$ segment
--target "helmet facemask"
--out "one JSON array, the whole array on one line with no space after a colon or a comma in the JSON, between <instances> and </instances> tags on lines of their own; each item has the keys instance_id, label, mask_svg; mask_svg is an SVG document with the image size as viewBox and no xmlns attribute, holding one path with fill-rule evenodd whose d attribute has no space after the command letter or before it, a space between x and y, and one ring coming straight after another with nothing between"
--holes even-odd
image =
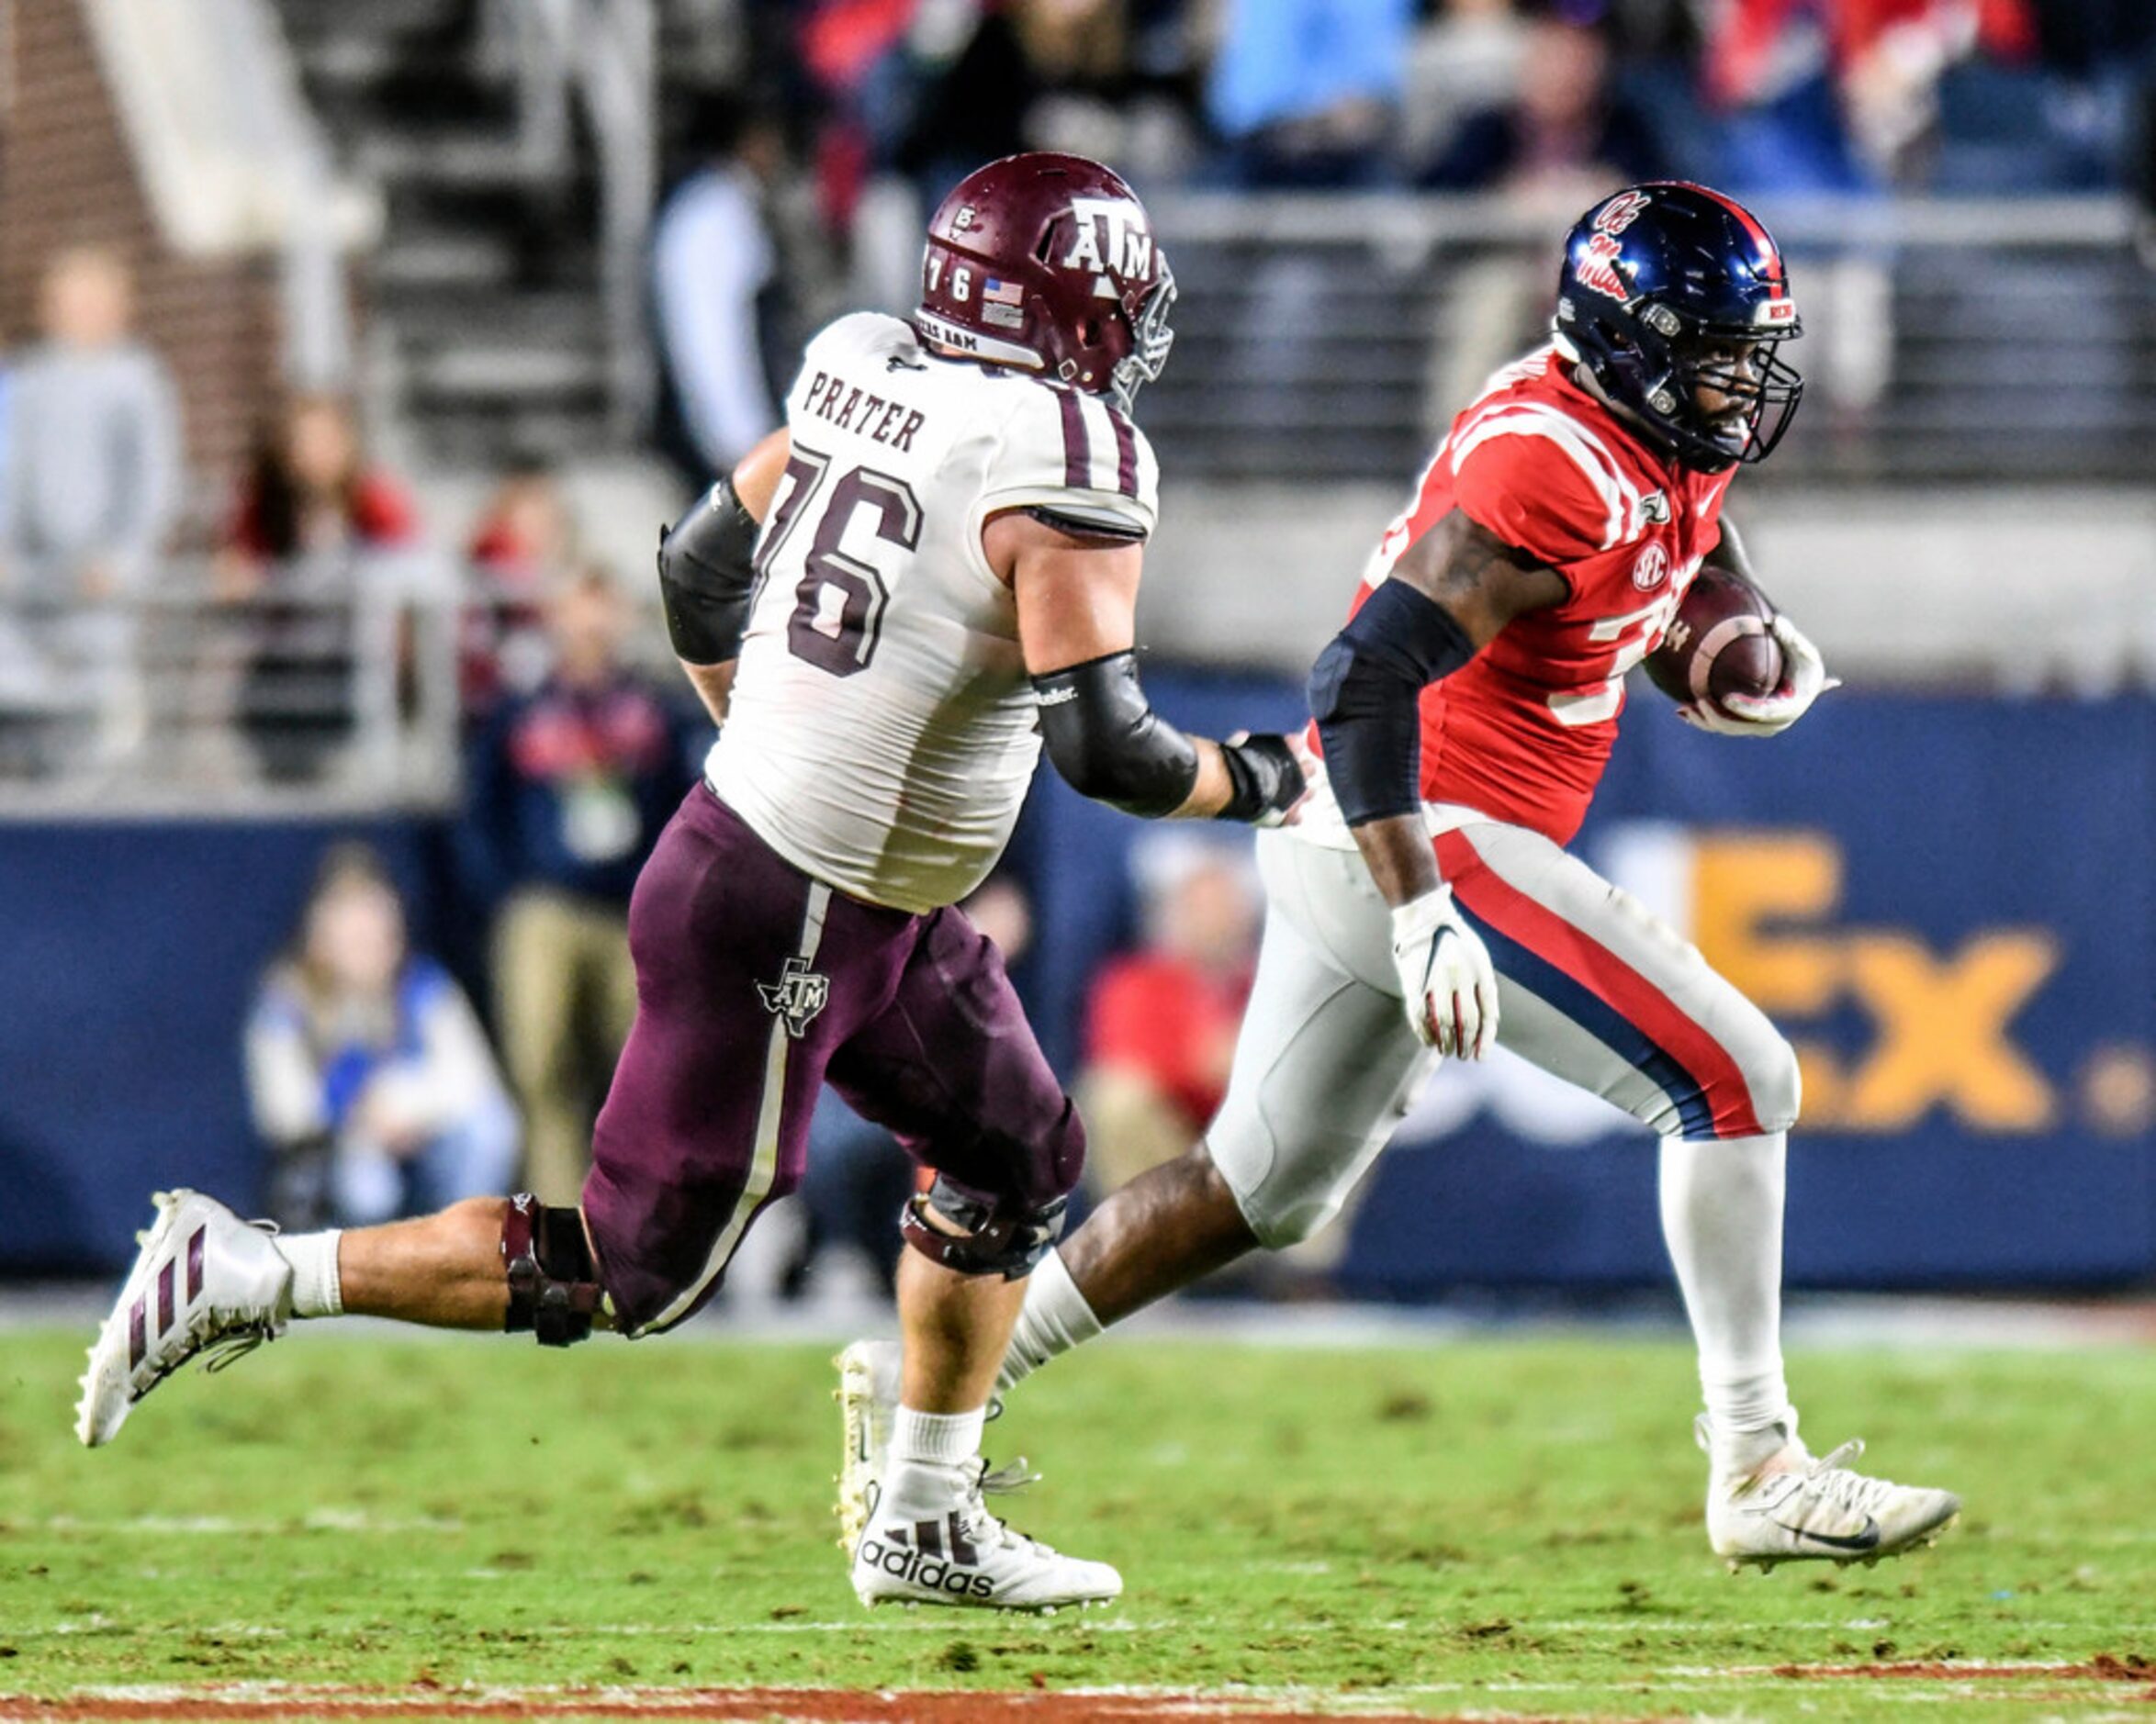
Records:
<instances>
[{"instance_id":1,"label":"helmet facemask","mask_svg":"<svg viewBox=\"0 0 2156 1724\"><path fill-rule=\"evenodd\" d=\"M1728 463L1750 465L1765 459L1785 434L1804 390L1802 375L1778 353L1783 341L1801 334L1801 327L1781 326L1770 336L1753 330L1732 330L1707 329L1680 336L1671 342L1673 363L1662 379L1648 389L1646 404L1680 433L1705 441ZM1722 396L1735 406L1711 417L1700 404L1702 389Z\"/></svg>"},{"instance_id":2,"label":"helmet facemask","mask_svg":"<svg viewBox=\"0 0 2156 1724\"><path fill-rule=\"evenodd\" d=\"M1802 377L1778 352L1784 341L1801 336L1802 327L1792 319L1766 330L1750 326L1689 323L1665 305L1650 304L1623 319L1603 317L1598 333L1608 355L1591 367L1606 391L1637 418L1685 465L1711 472L1764 460L1782 439L1803 395ZM1736 406L1711 417L1699 403L1702 388L1726 397Z\"/></svg>"},{"instance_id":3,"label":"helmet facemask","mask_svg":"<svg viewBox=\"0 0 2156 1724\"><path fill-rule=\"evenodd\" d=\"M1107 394L1123 412L1131 414L1139 387L1160 377L1174 341L1174 335L1168 319L1178 291L1164 253L1158 253L1156 279L1131 322L1131 351L1113 366Z\"/></svg>"}]
</instances>

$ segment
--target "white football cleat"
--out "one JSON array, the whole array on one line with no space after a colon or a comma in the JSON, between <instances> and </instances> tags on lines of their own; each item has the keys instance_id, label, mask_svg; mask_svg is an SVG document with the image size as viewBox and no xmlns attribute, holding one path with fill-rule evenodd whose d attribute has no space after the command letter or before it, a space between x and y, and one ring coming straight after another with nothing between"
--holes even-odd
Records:
<instances>
[{"instance_id":1,"label":"white football cleat","mask_svg":"<svg viewBox=\"0 0 2156 1724\"><path fill-rule=\"evenodd\" d=\"M1857 1472L1849 1464L1864 1452L1862 1439L1851 1439L1814 1460L1792 1434L1788 1444L1760 1470L1741 1477L1716 1476L1710 1483L1705 1517L1712 1547L1735 1572L1749 1563L1768 1572L1778 1562L1810 1560L1869 1563L1935 1542L1960 1511L1960 1498L1948 1491L1904 1485ZM1702 1415L1694 1427L1701 1448L1709 1449L1709 1421Z\"/></svg>"},{"instance_id":2,"label":"white football cleat","mask_svg":"<svg viewBox=\"0 0 2156 1724\"><path fill-rule=\"evenodd\" d=\"M138 1401L185 1361L208 1351L209 1369L218 1371L254 1347L281 1334L291 1315L292 1269L272 1241L273 1224L247 1222L213 1198L184 1189L155 1194L156 1221L139 1239L140 1250L116 1304L89 1352L76 1418L76 1435L86 1447L111 1441Z\"/></svg>"},{"instance_id":3,"label":"white football cleat","mask_svg":"<svg viewBox=\"0 0 2156 1724\"><path fill-rule=\"evenodd\" d=\"M1108 1602L1120 1595L1123 1581L1108 1564L1072 1558L1011 1528L987 1509L981 1495L988 1464L978 1457L963 1469L964 1483L945 1513L917 1519L903 1519L880 1503L854 1551L851 1584L864 1606L907 1603L1048 1613L1062 1606Z\"/></svg>"},{"instance_id":4,"label":"white football cleat","mask_svg":"<svg viewBox=\"0 0 2156 1724\"><path fill-rule=\"evenodd\" d=\"M836 1397L841 1407L844 1443L837 1485L837 1512L840 1526L839 1547L850 1554L857 1549L874 1510L899 1395L902 1349L896 1341L860 1340L849 1344L835 1360L840 1380Z\"/></svg>"},{"instance_id":5,"label":"white football cleat","mask_svg":"<svg viewBox=\"0 0 2156 1724\"><path fill-rule=\"evenodd\" d=\"M881 1490L901 1387L902 1346L897 1341L862 1340L851 1343L833 1360L841 1380L834 1397L841 1405L842 1452L836 1512L840 1524L839 1547L851 1555L874 1510ZM983 1475L980 1488L988 1495L1014 1493L1039 1480L1022 1457ZM1001 1416L1003 1405L999 1397L990 1400L986 1415L990 1422Z\"/></svg>"}]
</instances>

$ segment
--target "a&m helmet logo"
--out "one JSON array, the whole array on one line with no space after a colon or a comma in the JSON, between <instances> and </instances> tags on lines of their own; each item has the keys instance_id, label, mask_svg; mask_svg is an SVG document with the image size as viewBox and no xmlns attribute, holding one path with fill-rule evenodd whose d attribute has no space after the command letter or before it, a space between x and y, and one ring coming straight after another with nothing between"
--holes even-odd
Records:
<instances>
[{"instance_id":1,"label":"a&m helmet logo","mask_svg":"<svg viewBox=\"0 0 2156 1724\"><path fill-rule=\"evenodd\" d=\"M804 959L797 956L786 959L778 983L756 983L765 1009L783 1021L789 1036L797 1039L803 1036L809 1024L825 1009L829 998L829 978L810 968Z\"/></svg>"},{"instance_id":2,"label":"a&m helmet logo","mask_svg":"<svg viewBox=\"0 0 2156 1724\"><path fill-rule=\"evenodd\" d=\"M1623 303L1629 298L1629 289L1613 266L1622 251L1619 237L1652 202L1646 194L1630 189L1611 198L1597 214L1581 258L1575 264L1575 274L1582 285Z\"/></svg>"},{"instance_id":3,"label":"a&m helmet logo","mask_svg":"<svg viewBox=\"0 0 2156 1724\"><path fill-rule=\"evenodd\" d=\"M1149 281L1153 272L1154 244L1143 213L1135 203L1126 198L1074 197L1072 204L1072 242L1061 266L1096 272L1095 294L1106 297L1117 297L1111 274L1134 282Z\"/></svg>"}]
</instances>

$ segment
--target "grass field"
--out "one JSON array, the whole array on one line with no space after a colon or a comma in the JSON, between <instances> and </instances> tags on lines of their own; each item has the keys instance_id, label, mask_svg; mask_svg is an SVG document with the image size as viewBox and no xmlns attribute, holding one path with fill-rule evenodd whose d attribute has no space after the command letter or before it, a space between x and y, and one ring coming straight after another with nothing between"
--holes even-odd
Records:
<instances>
[{"instance_id":1,"label":"grass field","mask_svg":"<svg viewBox=\"0 0 2156 1724\"><path fill-rule=\"evenodd\" d=\"M0 1333L0 1718L179 1716L630 1716L904 1719L1139 1718L1159 1702L1100 1690L1172 1690L1287 1715L1873 1719L1950 1701L1956 1719L2156 1716L2156 1358L2135 1351L1802 1355L1792 1361L1815 1449L1860 1432L1881 1472L1959 1487L1970 1509L1938 1549L1868 1570L1801 1566L1733 1578L1708 1554L1699 1526L1690 1353L1675 1342L1495 1340L1335 1354L1165 1341L1104 1345L1029 1383L990 1435L993 1453L1028 1452L1048 1476L1011 1513L1017 1525L1123 1568L1129 1591L1116 1609L1032 1619L858 1607L832 1539L828 1483L838 1442L825 1349L681 1339L545 1355L528 1343L310 1331L213 1377L191 1372L164 1386L107 1451L76 1448L68 1419L84 1336ZM1008 1703L936 1697L950 1690L1015 1692ZM863 1690L859 1700L736 1689Z\"/></svg>"}]
</instances>

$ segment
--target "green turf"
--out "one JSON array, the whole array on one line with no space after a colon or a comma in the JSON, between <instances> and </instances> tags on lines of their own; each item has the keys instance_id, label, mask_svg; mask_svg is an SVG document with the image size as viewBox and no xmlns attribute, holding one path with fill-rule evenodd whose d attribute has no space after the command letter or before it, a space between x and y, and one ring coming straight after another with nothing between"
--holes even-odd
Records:
<instances>
[{"instance_id":1,"label":"green turf","mask_svg":"<svg viewBox=\"0 0 2156 1724\"><path fill-rule=\"evenodd\" d=\"M1690 1353L1678 1344L1591 1338L1329 1354L1177 1342L1106 1344L1029 1383L991 1435L992 1453L1027 1452L1048 1475L1012 1512L1019 1526L1122 1566L1129 1592L1117 1609L1042 1619L858 1608L832 1539L828 1483L838 1441L825 1349L599 1340L567 1357L494 1338L398 1340L327 1329L296 1335L216 1378L192 1371L162 1388L108 1450L82 1450L69 1430L81 1336L0 1334L0 1692L57 1696L85 1684L216 1681L911 1685L1250 1685L1394 1695L1407 1711L1859 1719L1906 1714L1935 1685L1741 1675L1740 1668L1940 1659L2046 1663L2156 1654L2156 1359L2132 1352L1806 1354L1791 1361L1815 1447L1860 1431L1881 1472L1960 1488L1971 1509L1939 1549L1870 1570L1800 1566L1732 1578L1707 1553L1699 1526ZM2148 1715L2155 1671L2137 1684L2045 1678L1972 1684L1956 1718Z\"/></svg>"}]
</instances>

